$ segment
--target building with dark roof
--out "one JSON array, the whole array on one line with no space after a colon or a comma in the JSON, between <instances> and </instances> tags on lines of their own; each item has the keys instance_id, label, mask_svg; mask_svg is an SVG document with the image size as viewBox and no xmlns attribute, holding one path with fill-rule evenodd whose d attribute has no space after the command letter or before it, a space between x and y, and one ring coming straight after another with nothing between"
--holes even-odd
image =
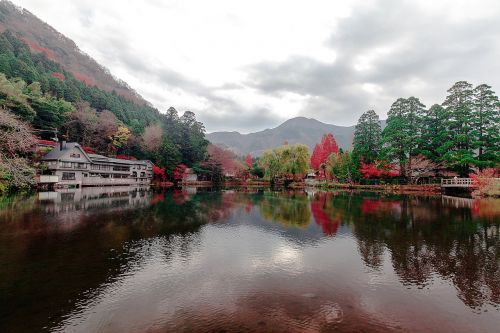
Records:
<instances>
[{"instance_id":1,"label":"building with dark roof","mask_svg":"<svg viewBox=\"0 0 500 333\"><path fill-rule=\"evenodd\" d=\"M96 154L87 154L78 143L61 141L55 148L44 156L42 160L46 167L46 174L56 176L56 180L52 182L59 186L74 186L78 187L87 186L132 185L149 185L153 177L153 163L148 160L127 160L112 158Z\"/></svg>"}]
</instances>

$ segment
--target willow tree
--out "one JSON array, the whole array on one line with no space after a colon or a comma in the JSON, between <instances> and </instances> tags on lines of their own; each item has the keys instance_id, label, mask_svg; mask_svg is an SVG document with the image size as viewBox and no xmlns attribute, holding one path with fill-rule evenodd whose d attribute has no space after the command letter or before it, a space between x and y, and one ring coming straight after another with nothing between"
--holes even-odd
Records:
<instances>
[{"instance_id":1,"label":"willow tree","mask_svg":"<svg viewBox=\"0 0 500 333\"><path fill-rule=\"evenodd\" d=\"M265 173L265 177L269 178L272 182L281 179L296 179L305 175L308 169L309 155L309 150L307 146L300 144L295 145L286 145L270 150L265 151L259 160L259 166L263 168Z\"/></svg>"}]
</instances>

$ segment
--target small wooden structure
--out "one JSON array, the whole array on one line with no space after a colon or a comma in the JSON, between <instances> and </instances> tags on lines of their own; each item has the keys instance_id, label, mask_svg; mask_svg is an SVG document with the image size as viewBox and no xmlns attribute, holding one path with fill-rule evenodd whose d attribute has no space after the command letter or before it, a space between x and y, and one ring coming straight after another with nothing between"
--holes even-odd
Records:
<instances>
[{"instance_id":1,"label":"small wooden structure","mask_svg":"<svg viewBox=\"0 0 500 333\"><path fill-rule=\"evenodd\" d=\"M441 179L441 187L446 188L468 188L472 187L473 183L473 182L471 178L451 178L449 179Z\"/></svg>"}]
</instances>

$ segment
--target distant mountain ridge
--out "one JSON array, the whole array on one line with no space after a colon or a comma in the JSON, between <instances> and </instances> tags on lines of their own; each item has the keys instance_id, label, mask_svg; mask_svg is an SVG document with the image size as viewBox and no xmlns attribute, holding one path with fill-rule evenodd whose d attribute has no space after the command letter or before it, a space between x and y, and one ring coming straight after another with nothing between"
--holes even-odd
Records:
<instances>
[{"instance_id":1,"label":"distant mountain ridge","mask_svg":"<svg viewBox=\"0 0 500 333\"><path fill-rule=\"evenodd\" d=\"M30 48L32 52L39 53L43 53L50 59L55 62L60 64L64 69L73 74L75 78L85 83L90 86L95 86L108 92L113 92L113 91L131 101L140 104L151 105L134 90L123 81L114 77L108 70L78 48L74 42L38 18L30 12L6 0L0 0L0 32L8 30L24 41Z\"/></svg>"},{"instance_id":2,"label":"distant mountain ridge","mask_svg":"<svg viewBox=\"0 0 500 333\"><path fill-rule=\"evenodd\" d=\"M301 117L297 117L288 120L274 128L247 134L242 134L238 132L214 132L206 135L207 139L214 144L226 147L241 155L245 155L249 153L255 156L261 155L263 151L280 146L286 142L293 144L301 143L307 145L312 150L315 144L319 142L324 134L329 133L333 134L339 146L343 149L348 149L351 147L355 126L340 126L324 123L312 118ZM385 126L385 121L382 121L380 125Z\"/></svg>"}]
</instances>

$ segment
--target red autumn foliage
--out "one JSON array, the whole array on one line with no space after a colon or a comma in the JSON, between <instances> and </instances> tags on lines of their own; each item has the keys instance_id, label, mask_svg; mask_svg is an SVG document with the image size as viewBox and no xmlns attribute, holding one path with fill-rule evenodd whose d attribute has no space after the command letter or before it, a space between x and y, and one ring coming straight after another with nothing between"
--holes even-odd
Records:
<instances>
[{"instance_id":1,"label":"red autumn foliage","mask_svg":"<svg viewBox=\"0 0 500 333\"><path fill-rule=\"evenodd\" d=\"M116 155L117 160L118 159L129 160L137 160L137 158L133 156L121 154L120 154Z\"/></svg>"},{"instance_id":2,"label":"red autumn foliage","mask_svg":"<svg viewBox=\"0 0 500 333\"><path fill-rule=\"evenodd\" d=\"M474 196L498 196L500 193L499 187L497 183L497 179L500 174L500 170L493 168L485 168L487 169L479 170L471 174L468 176L472 179L473 187L476 190L471 194Z\"/></svg>"},{"instance_id":3,"label":"red autumn foliage","mask_svg":"<svg viewBox=\"0 0 500 333\"><path fill-rule=\"evenodd\" d=\"M311 166L314 170L320 170L322 164L327 162L328 157L333 153L335 154L339 152L338 146L334 137L331 133L328 133L323 136L320 144L316 144L316 145L311 156L310 162Z\"/></svg>"},{"instance_id":4,"label":"red autumn foliage","mask_svg":"<svg viewBox=\"0 0 500 333\"><path fill-rule=\"evenodd\" d=\"M153 204L164 201L165 197L165 192L160 192L162 193L158 193L153 196L151 202Z\"/></svg>"},{"instance_id":5,"label":"red autumn foliage","mask_svg":"<svg viewBox=\"0 0 500 333\"><path fill-rule=\"evenodd\" d=\"M31 50L37 52L45 54L45 56L51 60L58 62L57 61L57 57L55 53L55 52L50 49L42 47L37 43L34 41L30 40L26 38L22 38L23 41L28 45Z\"/></svg>"},{"instance_id":6,"label":"red autumn foliage","mask_svg":"<svg viewBox=\"0 0 500 333\"><path fill-rule=\"evenodd\" d=\"M88 154L96 154L95 150L91 147L85 146L81 148Z\"/></svg>"},{"instance_id":7,"label":"red autumn foliage","mask_svg":"<svg viewBox=\"0 0 500 333\"><path fill-rule=\"evenodd\" d=\"M176 181L182 180L186 169L187 169L187 166L183 164L180 164L176 166L173 172L173 179Z\"/></svg>"},{"instance_id":8,"label":"red autumn foliage","mask_svg":"<svg viewBox=\"0 0 500 333\"><path fill-rule=\"evenodd\" d=\"M56 146L57 144L57 142L49 140L45 140L41 139L37 140L37 142L39 145L53 146Z\"/></svg>"},{"instance_id":9,"label":"red autumn foliage","mask_svg":"<svg viewBox=\"0 0 500 333\"><path fill-rule=\"evenodd\" d=\"M370 164L362 163L360 170L361 173L365 179L372 178L379 178L384 177L389 178L396 177L400 175L399 171L394 168L396 167L392 164L383 165L379 162L375 162Z\"/></svg>"},{"instance_id":10,"label":"red autumn foliage","mask_svg":"<svg viewBox=\"0 0 500 333\"><path fill-rule=\"evenodd\" d=\"M91 86L95 86L96 84L95 80L88 76L80 72L73 72L74 77L78 80L84 82L86 85Z\"/></svg>"},{"instance_id":11,"label":"red autumn foliage","mask_svg":"<svg viewBox=\"0 0 500 333\"><path fill-rule=\"evenodd\" d=\"M153 173L155 178L160 180L162 181L166 180L166 175L165 168L161 168L155 165L153 167Z\"/></svg>"},{"instance_id":12,"label":"red autumn foliage","mask_svg":"<svg viewBox=\"0 0 500 333\"><path fill-rule=\"evenodd\" d=\"M65 75L62 73L57 72L53 72L52 74L51 72L51 77L53 78L57 78L63 81L65 81Z\"/></svg>"},{"instance_id":13,"label":"red autumn foliage","mask_svg":"<svg viewBox=\"0 0 500 333\"><path fill-rule=\"evenodd\" d=\"M246 159L245 157L245 162L249 169L250 168L253 166L253 159L251 155L252 154L247 154Z\"/></svg>"}]
</instances>

